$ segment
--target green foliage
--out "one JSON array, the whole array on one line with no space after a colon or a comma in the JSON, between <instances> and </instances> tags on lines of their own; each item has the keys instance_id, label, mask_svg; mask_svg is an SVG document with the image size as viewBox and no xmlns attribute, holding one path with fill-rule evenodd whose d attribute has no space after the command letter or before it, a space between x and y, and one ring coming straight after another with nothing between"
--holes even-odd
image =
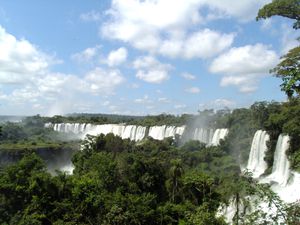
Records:
<instances>
[{"instance_id":1,"label":"green foliage","mask_svg":"<svg viewBox=\"0 0 300 225\"><path fill-rule=\"evenodd\" d=\"M299 67L300 51L300 47L298 46L289 51L286 55L283 56L281 62L273 69L270 71L278 77L280 77L283 81L281 88L287 95L290 99L293 96L300 96L300 71ZM274 16L281 16L296 20L293 25L293 29L300 29L300 0L274 0L259 10L258 14L257 19L265 19Z\"/></svg>"},{"instance_id":2,"label":"green foliage","mask_svg":"<svg viewBox=\"0 0 300 225\"><path fill-rule=\"evenodd\" d=\"M275 112L271 113L268 119L265 124L265 128L268 132L270 134L271 140L269 144L270 149L275 149L276 141L280 133L284 133L289 135L291 139L290 142L290 147L288 153L291 163L291 167L296 170L300 171L300 157L299 159L300 151L300 98L292 98L288 102L281 104ZM268 152L267 158L267 162L274 161L269 155L271 154Z\"/></svg>"},{"instance_id":3,"label":"green foliage","mask_svg":"<svg viewBox=\"0 0 300 225\"><path fill-rule=\"evenodd\" d=\"M281 16L296 20L296 22L294 22L293 28L295 29L299 29L300 27L300 1L298 0L273 0L271 3L267 4L262 8L260 9L258 13L257 20L261 19L265 19L274 16Z\"/></svg>"},{"instance_id":4,"label":"green foliage","mask_svg":"<svg viewBox=\"0 0 300 225\"><path fill-rule=\"evenodd\" d=\"M285 92L289 98L290 97L297 95L295 96L300 96L300 46L299 46L290 50L286 55L282 56L281 61L275 68L270 71L275 74L275 75L283 80L283 82L281 85L281 90ZM300 22L299 20L299 24L300 26Z\"/></svg>"},{"instance_id":5,"label":"green foliage","mask_svg":"<svg viewBox=\"0 0 300 225\"><path fill-rule=\"evenodd\" d=\"M162 114L154 116L150 115L146 116L127 116L121 115L99 114L72 114L65 116L61 116L55 115L57 116L47 118L43 118L43 122L60 123L81 123L104 124L113 124L124 123L134 125L146 126L165 125L176 125L178 126L186 124L192 117L191 115L185 114L178 116L173 115L169 114Z\"/></svg>"},{"instance_id":6,"label":"green foliage","mask_svg":"<svg viewBox=\"0 0 300 225\"><path fill-rule=\"evenodd\" d=\"M17 163L0 169L0 224L138 224L225 224L223 218L216 217L217 210L222 205L234 202L238 209L234 218L235 223L244 224L274 223L282 219L290 224L299 222L299 204L284 205L268 187L259 184L246 174L240 174L240 162L247 161L254 132L259 129L266 129L271 137L268 154L266 160L271 161L275 142L280 132L291 135L291 146L289 153L293 169L299 169L300 155L300 100L294 97L288 102L280 104L275 102L257 102L248 109L237 109L230 113L226 110L215 112L209 110L201 111L196 117L184 116L184 120L193 118L201 122L208 116L205 125L214 128L227 126L230 130L228 137L217 146L207 146L197 141L189 141L179 147L178 141L171 138L160 141L148 138L138 143L128 140L124 140L112 134L86 137L82 144L82 151L77 151L72 160L75 167L73 175L68 175L60 172L53 176L47 173L42 160L34 154L28 153L34 150L38 152L49 147L54 154L74 143L60 141L57 133L43 127L46 119L38 116L25 119L21 124L11 123L4 124L0 148L7 149L24 150L25 157ZM279 210L275 216L268 216L261 210L256 210L248 216L245 209L251 207L248 196L255 196L260 200L275 204ZM171 117L164 115L143 120L147 124L158 123L168 121L176 124L181 117ZM64 117L55 117L56 120L64 121Z\"/></svg>"},{"instance_id":7,"label":"green foliage","mask_svg":"<svg viewBox=\"0 0 300 225\"><path fill-rule=\"evenodd\" d=\"M217 148L206 149L200 145L200 149L191 151L186 146L182 149L175 147L170 139L159 141L149 139L137 145L127 140L123 140L110 134L106 136L102 135L87 138L85 147L74 155L73 162L75 166L74 174L70 176L59 172L55 177L48 174L41 160L35 155L27 155L15 165L8 166L1 171L0 183L0 224L7 224L156 224L194 224L201 220L203 212L203 221L220 221L215 218L215 213L222 199L219 193L219 183L227 179L218 171L226 167L228 160L221 163L222 159L226 154ZM217 171L211 171L209 175L200 168L205 164L206 171L213 169ZM233 170L227 167L228 174L234 174Z\"/></svg>"},{"instance_id":8,"label":"green foliage","mask_svg":"<svg viewBox=\"0 0 300 225\"><path fill-rule=\"evenodd\" d=\"M187 222L182 224L193 225L226 225L225 221L221 218L216 218L214 215L215 212L210 210L209 207L205 204L204 204L196 208L195 212L189 213L187 215Z\"/></svg>"}]
</instances>

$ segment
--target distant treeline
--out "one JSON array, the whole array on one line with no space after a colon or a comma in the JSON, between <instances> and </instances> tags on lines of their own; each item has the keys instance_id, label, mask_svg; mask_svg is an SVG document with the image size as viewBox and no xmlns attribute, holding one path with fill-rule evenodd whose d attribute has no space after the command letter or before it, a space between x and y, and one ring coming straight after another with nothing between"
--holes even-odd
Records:
<instances>
[{"instance_id":1,"label":"distant treeline","mask_svg":"<svg viewBox=\"0 0 300 225\"><path fill-rule=\"evenodd\" d=\"M209 127L213 128L224 127L225 125L222 121L222 117L227 114L231 114L229 109L224 109L216 111L212 109L207 109L209 110L198 111L198 114L186 114L178 115L166 114L139 116L122 115L108 114L90 114L86 113L74 114L68 114L64 116L58 115L51 117L43 117L44 122L59 123L81 123L104 124L113 124L124 123L129 125L152 126L169 125L178 126L187 125L199 127Z\"/></svg>"}]
</instances>

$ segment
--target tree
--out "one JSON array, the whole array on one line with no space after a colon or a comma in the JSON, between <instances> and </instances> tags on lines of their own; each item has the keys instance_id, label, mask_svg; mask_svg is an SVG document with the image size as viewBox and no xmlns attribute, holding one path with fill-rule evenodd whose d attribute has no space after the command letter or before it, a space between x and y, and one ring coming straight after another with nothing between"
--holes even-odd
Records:
<instances>
[{"instance_id":1,"label":"tree","mask_svg":"<svg viewBox=\"0 0 300 225\"><path fill-rule=\"evenodd\" d=\"M179 159L173 159L175 160L171 160L170 174L170 178L169 183L170 181L172 191L171 192L171 200L174 204L175 200L175 196L178 194L180 186L180 180L184 172L184 171L181 160Z\"/></svg>"},{"instance_id":2,"label":"tree","mask_svg":"<svg viewBox=\"0 0 300 225\"><path fill-rule=\"evenodd\" d=\"M300 57L300 46L297 46L289 51L287 54L282 57L282 61L273 69L270 72L274 73L278 77L282 78L283 82L281 85L281 89L286 93L289 98L293 97L293 95L300 96L300 67L299 63ZM273 16L281 16L296 20L293 25L293 29L300 29L300 0L273 0L272 2L266 5L260 9L258 13L257 20L269 18Z\"/></svg>"},{"instance_id":3,"label":"tree","mask_svg":"<svg viewBox=\"0 0 300 225\"><path fill-rule=\"evenodd\" d=\"M264 19L271 17L276 15L285 17L296 20L293 25L294 30L295 29L299 29L300 27L300 1L298 0L273 0L271 3L267 4L262 8L259 10L258 15L256 19L258 20L263 18Z\"/></svg>"},{"instance_id":4,"label":"tree","mask_svg":"<svg viewBox=\"0 0 300 225\"><path fill-rule=\"evenodd\" d=\"M281 90L282 90L286 93L289 98L293 96L295 94L299 96L300 94L300 46L299 46L292 49L285 55L281 57L282 59L280 63L273 69L270 71L273 73L278 77L282 78L283 82L281 85Z\"/></svg>"}]
</instances>

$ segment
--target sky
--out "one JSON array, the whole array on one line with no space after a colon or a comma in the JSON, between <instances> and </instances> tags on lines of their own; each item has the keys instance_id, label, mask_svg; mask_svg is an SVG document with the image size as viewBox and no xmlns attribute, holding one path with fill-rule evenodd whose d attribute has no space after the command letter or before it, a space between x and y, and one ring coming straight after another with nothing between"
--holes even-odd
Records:
<instances>
[{"instance_id":1,"label":"sky","mask_svg":"<svg viewBox=\"0 0 300 225\"><path fill-rule=\"evenodd\" d=\"M256 101L285 101L286 97L280 89L281 80L268 72L280 61L280 56L299 43L295 40L299 33L292 29L292 21L279 17L256 21L258 9L271 1L267 0L148 0L66 0L62 1L16 0L0 1L0 115L29 115L40 114L49 116L77 112L140 115L169 113L178 115L184 113L197 113L197 110L248 107Z\"/></svg>"}]
</instances>

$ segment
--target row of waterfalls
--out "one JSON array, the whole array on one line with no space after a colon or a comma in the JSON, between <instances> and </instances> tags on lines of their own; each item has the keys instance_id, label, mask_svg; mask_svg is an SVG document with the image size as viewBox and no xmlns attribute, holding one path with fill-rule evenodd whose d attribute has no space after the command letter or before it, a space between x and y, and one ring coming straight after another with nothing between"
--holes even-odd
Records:
<instances>
[{"instance_id":1,"label":"row of waterfalls","mask_svg":"<svg viewBox=\"0 0 300 225\"><path fill-rule=\"evenodd\" d=\"M93 135L113 133L115 135L119 136L123 139L129 138L130 140L139 141L143 139L148 136L158 140L162 140L165 138L171 137L175 138L177 135L181 137L185 134L186 126L169 126L165 125L159 126L153 126L149 127L133 125L117 124L105 124L97 125L86 123L47 123L44 127L53 128L55 131L67 133L72 133L78 135L82 138L88 134ZM220 140L225 138L228 133L228 129L223 128L219 129L196 128L191 131L192 135L187 139L197 140L208 145L212 145L215 146L219 144Z\"/></svg>"},{"instance_id":2,"label":"row of waterfalls","mask_svg":"<svg viewBox=\"0 0 300 225\"><path fill-rule=\"evenodd\" d=\"M281 134L278 138L274 155L274 160L271 174L266 175L267 164L264 159L267 151L267 143L270 139L270 137L266 131L257 130L253 138L247 164L245 169L253 173L253 178L257 179L260 183L269 183L272 189L284 202L289 203L300 200L300 175L290 169L290 164L286 152L289 147L290 136ZM144 126L117 124L106 124L98 125L79 123L58 123L54 124L48 123L44 126L59 132L78 134L83 139L87 134L94 135L112 133L119 136L124 139L129 138L130 140L139 141L147 137L151 137L158 140L163 140L164 138L171 137L175 138L177 136L185 139L186 140L197 140L208 145L218 145L220 141L226 137L228 133L228 129L189 128L185 126L166 126L168 125L146 127ZM235 214L236 210L234 202L233 200L228 207L226 207L222 213L229 223ZM72 172L72 167L69 171Z\"/></svg>"}]
</instances>

